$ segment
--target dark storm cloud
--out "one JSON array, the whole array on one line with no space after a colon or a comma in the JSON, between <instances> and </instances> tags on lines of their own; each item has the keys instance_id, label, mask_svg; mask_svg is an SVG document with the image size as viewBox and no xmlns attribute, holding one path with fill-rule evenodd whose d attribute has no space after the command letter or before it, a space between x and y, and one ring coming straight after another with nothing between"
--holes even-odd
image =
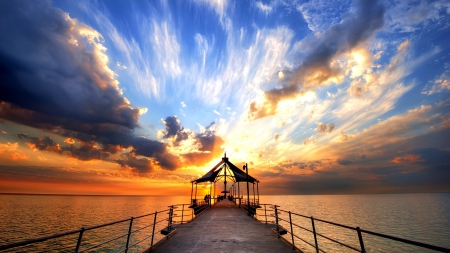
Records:
<instances>
[{"instance_id":1,"label":"dark storm cloud","mask_svg":"<svg viewBox=\"0 0 450 253\"><path fill-rule=\"evenodd\" d=\"M108 123L121 125L130 128L136 128L139 110L129 106L117 87L117 82L102 58L103 52L97 48L97 41L102 40L101 35L97 34L89 27L69 17L61 9L50 7L50 1L19 1L1 2L0 35L2 42L0 46L0 73L2 80L0 87L0 100L13 104L19 107L55 117L73 119L87 123ZM87 31L96 38L90 39L82 34Z\"/></svg>"},{"instance_id":2,"label":"dark storm cloud","mask_svg":"<svg viewBox=\"0 0 450 253\"><path fill-rule=\"evenodd\" d=\"M74 145L69 145L62 148L61 149L65 152L70 152L70 156L78 159L87 161L88 160L94 160L92 159L103 160L107 159L110 157L110 153L103 151L102 150L97 148L95 142L91 142L87 143L82 142L79 147L75 147Z\"/></svg>"},{"instance_id":3,"label":"dark storm cloud","mask_svg":"<svg viewBox=\"0 0 450 253\"><path fill-rule=\"evenodd\" d=\"M180 158L179 160L178 156L173 155L170 153L162 153L158 154L158 153L153 156L161 167L167 170L174 170L181 167Z\"/></svg>"},{"instance_id":4,"label":"dark storm cloud","mask_svg":"<svg viewBox=\"0 0 450 253\"><path fill-rule=\"evenodd\" d=\"M17 133L17 137L18 137L22 139L22 138L26 138L29 136L25 133Z\"/></svg>"},{"instance_id":5,"label":"dark storm cloud","mask_svg":"<svg viewBox=\"0 0 450 253\"><path fill-rule=\"evenodd\" d=\"M176 116L168 116L170 117L166 117L166 118L163 122L166 128L166 133L164 137L165 138L174 137L179 131L183 130L183 129L180 122Z\"/></svg>"},{"instance_id":6,"label":"dark storm cloud","mask_svg":"<svg viewBox=\"0 0 450 253\"><path fill-rule=\"evenodd\" d=\"M430 166L435 166L439 165L448 166L449 169L450 167L450 152L448 151L435 148L421 148L419 149L411 150L410 153L420 156L420 158L417 162L418 164Z\"/></svg>"},{"instance_id":7,"label":"dark storm cloud","mask_svg":"<svg viewBox=\"0 0 450 253\"><path fill-rule=\"evenodd\" d=\"M101 35L90 27L70 17L60 9L52 7L50 1L18 1L0 1L0 36L3 40L0 44L0 118L60 135L82 141L79 147L67 146L57 152L70 152L72 156L82 160L97 159L104 159L124 148L132 147L135 155L143 155L156 160L160 159L159 164L168 166L163 168L173 169L177 163L175 158L169 154L163 143L134 136L134 130L137 126L140 113L139 108L133 108L122 94L114 73L109 69L104 47L101 43L103 39ZM57 151L56 146L51 146L50 139L35 137L28 142L41 150ZM95 147L95 142L100 143L103 150ZM18 134L18 138L26 138L25 135Z\"/></svg>"},{"instance_id":8,"label":"dark storm cloud","mask_svg":"<svg viewBox=\"0 0 450 253\"><path fill-rule=\"evenodd\" d=\"M62 151L59 144L55 142L49 137L42 137L44 138L36 137L28 137L24 137L29 140L29 142L25 142L32 148L38 150L50 151L52 152L61 153Z\"/></svg>"},{"instance_id":9,"label":"dark storm cloud","mask_svg":"<svg viewBox=\"0 0 450 253\"><path fill-rule=\"evenodd\" d=\"M315 161L296 162L294 162L282 163L277 166L281 168L285 168L305 169L315 170L322 165L322 161L317 160Z\"/></svg>"},{"instance_id":10,"label":"dark storm cloud","mask_svg":"<svg viewBox=\"0 0 450 253\"><path fill-rule=\"evenodd\" d=\"M334 25L325 31L310 44L310 48L303 59L299 66L291 71L287 70L283 71L285 76L279 84L282 88L275 88L265 92L265 100L262 105L257 105L255 101L250 104L248 119L253 120L276 114L279 101L293 99L304 93L328 82L334 78L341 79L344 71L337 66L332 65L332 61L334 57L349 51L359 44L364 42L383 26L385 9L383 5L375 0L356 0L355 5L354 12L347 13L339 24Z\"/></svg>"},{"instance_id":11,"label":"dark storm cloud","mask_svg":"<svg viewBox=\"0 0 450 253\"><path fill-rule=\"evenodd\" d=\"M182 128L181 123L179 120L176 116L170 116L163 120L166 129L164 133L164 137L162 138L172 138L175 145L178 145L180 142L189 138L189 132L185 132L183 126Z\"/></svg>"},{"instance_id":12,"label":"dark storm cloud","mask_svg":"<svg viewBox=\"0 0 450 253\"><path fill-rule=\"evenodd\" d=\"M349 165L353 162L351 160L345 159L339 159L337 160L338 164L342 165L346 166L344 165Z\"/></svg>"},{"instance_id":13,"label":"dark storm cloud","mask_svg":"<svg viewBox=\"0 0 450 253\"><path fill-rule=\"evenodd\" d=\"M122 155L123 159L117 160L116 161L120 166L125 167L129 167L133 168L142 173L150 172L154 167L156 165L152 164L152 161L146 158L138 158L132 153L127 153Z\"/></svg>"}]
</instances>

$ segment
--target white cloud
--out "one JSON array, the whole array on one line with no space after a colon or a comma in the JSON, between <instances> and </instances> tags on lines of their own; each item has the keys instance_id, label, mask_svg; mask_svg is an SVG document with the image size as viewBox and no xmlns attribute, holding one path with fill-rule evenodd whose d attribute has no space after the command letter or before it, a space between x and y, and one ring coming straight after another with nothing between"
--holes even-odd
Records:
<instances>
[{"instance_id":1,"label":"white cloud","mask_svg":"<svg viewBox=\"0 0 450 253\"><path fill-rule=\"evenodd\" d=\"M226 27L226 10L228 3L228 1L226 0L194 0L195 3L200 4L204 4L211 8L212 8L219 18L219 19L222 24L222 26Z\"/></svg>"},{"instance_id":2,"label":"white cloud","mask_svg":"<svg viewBox=\"0 0 450 253\"><path fill-rule=\"evenodd\" d=\"M171 76L175 77L181 74L181 69L179 61L180 47L176 37L174 28L167 21L161 22L153 19L152 26L152 32L150 40L153 50L157 57L159 65L163 71L166 76Z\"/></svg>"},{"instance_id":3,"label":"white cloud","mask_svg":"<svg viewBox=\"0 0 450 253\"><path fill-rule=\"evenodd\" d=\"M117 62L116 65L118 68L123 69L127 69L127 67L119 62Z\"/></svg>"},{"instance_id":4,"label":"white cloud","mask_svg":"<svg viewBox=\"0 0 450 253\"><path fill-rule=\"evenodd\" d=\"M265 13L266 16L271 12L273 7L270 5L266 5L263 3L259 1L255 3L257 8L264 13Z\"/></svg>"},{"instance_id":5,"label":"white cloud","mask_svg":"<svg viewBox=\"0 0 450 253\"><path fill-rule=\"evenodd\" d=\"M238 101L237 108L248 108L245 105L249 99L255 96L255 92L261 92L259 85L272 78L277 69L281 68L285 62L285 58L289 51L291 41L294 33L286 27L281 27L274 29L267 29L257 30L254 36L245 35L244 41L240 39L241 33L239 30L232 33L227 36L225 51L218 62L215 54L206 54L206 60L199 50L199 59L193 62L206 62L205 67L196 64L192 64L186 73L187 85L180 87L186 95L194 91L195 97L205 105L216 105L229 98L232 97ZM214 42L207 39L202 35L196 35L197 48L209 48ZM251 42L249 46L247 42Z\"/></svg>"},{"instance_id":6,"label":"white cloud","mask_svg":"<svg viewBox=\"0 0 450 253\"><path fill-rule=\"evenodd\" d=\"M430 95L450 90L450 71L447 66L449 65L447 64L446 66L447 70L439 76L434 79L434 80L429 82L427 86L423 89L422 94Z\"/></svg>"},{"instance_id":7,"label":"white cloud","mask_svg":"<svg viewBox=\"0 0 450 253\"><path fill-rule=\"evenodd\" d=\"M141 47L135 39L126 39L126 37L118 31L109 18L99 10L96 6L92 5L88 2L78 2L80 8L96 20L97 24L104 30L103 36L108 37L108 39L120 53L123 57L122 61L122 65L128 66L130 79L134 80L133 85L146 96L151 97L159 98L164 90L160 88L162 84L156 79L151 67L153 65L149 57L147 57L147 49Z\"/></svg>"},{"instance_id":8,"label":"white cloud","mask_svg":"<svg viewBox=\"0 0 450 253\"><path fill-rule=\"evenodd\" d=\"M309 29L314 32L322 31L331 26L340 22L342 13L346 13L350 9L350 5L351 1L349 0L330 1L326 0L321 0L317 1L311 1L297 6L297 10L303 15L303 17L308 24Z\"/></svg>"},{"instance_id":9,"label":"white cloud","mask_svg":"<svg viewBox=\"0 0 450 253\"><path fill-rule=\"evenodd\" d=\"M423 29L424 25L429 24L424 21L444 22L449 22L440 14L446 15L450 14L450 2L446 1L425 1L423 0L419 1L399 0L401 1L387 2L388 3L386 16L388 21L387 29L397 32L411 32Z\"/></svg>"}]
</instances>

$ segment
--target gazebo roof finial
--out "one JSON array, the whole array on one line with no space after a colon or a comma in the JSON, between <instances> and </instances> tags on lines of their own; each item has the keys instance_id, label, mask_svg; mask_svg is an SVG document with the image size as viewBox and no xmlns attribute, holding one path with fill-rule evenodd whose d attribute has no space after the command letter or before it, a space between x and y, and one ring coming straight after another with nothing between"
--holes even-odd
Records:
<instances>
[{"instance_id":1,"label":"gazebo roof finial","mask_svg":"<svg viewBox=\"0 0 450 253\"><path fill-rule=\"evenodd\" d=\"M226 156L226 152L225 150L224 157L223 156L222 161L227 162L228 160L228 158Z\"/></svg>"}]
</instances>

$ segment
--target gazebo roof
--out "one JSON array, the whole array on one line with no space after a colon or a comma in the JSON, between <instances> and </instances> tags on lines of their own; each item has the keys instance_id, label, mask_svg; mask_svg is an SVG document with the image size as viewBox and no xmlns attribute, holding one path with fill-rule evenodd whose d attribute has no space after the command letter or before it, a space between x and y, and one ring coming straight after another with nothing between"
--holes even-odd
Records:
<instances>
[{"instance_id":1,"label":"gazebo roof","mask_svg":"<svg viewBox=\"0 0 450 253\"><path fill-rule=\"evenodd\" d=\"M247 181L251 183L259 182L258 180L253 177L249 175L248 176L248 180L247 177L246 172L240 169L229 161L225 153L225 155L219 163L215 166L207 173L203 176L197 179L192 181L194 183L211 182L215 182L216 178L219 176L220 172L224 169L229 169L232 173L232 175L228 175L233 178L235 182L247 182Z\"/></svg>"}]
</instances>

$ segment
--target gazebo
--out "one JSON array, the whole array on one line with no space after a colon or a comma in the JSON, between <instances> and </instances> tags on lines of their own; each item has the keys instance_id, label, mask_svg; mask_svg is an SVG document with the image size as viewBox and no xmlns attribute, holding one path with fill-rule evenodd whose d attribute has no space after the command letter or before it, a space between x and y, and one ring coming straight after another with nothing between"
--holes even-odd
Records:
<instances>
[{"instance_id":1,"label":"gazebo","mask_svg":"<svg viewBox=\"0 0 450 253\"><path fill-rule=\"evenodd\" d=\"M259 206L259 181L248 174L248 168L247 164L244 165L242 170L229 161L229 160L225 153L221 161L208 172L198 179L191 181L191 204L195 204L197 201L197 187L199 183L203 183L210 182L210 194L213 193L209 202L210 206L213 199L216 203L218 200L215 195L216 187L216 182L223 180L223 189L221 197L226 198L228 192L228 199L234 201L238 201L239 206L241 206L241 201L243 197L241 193L240 186L240 182L246 182L247 196L247 206ZM249 183L251 183L253 187L253 204L250 203L250 194ZM227 188L228 182L232 182L231 186ZM214 188L212 193L211 189L213 182L214 184ZM194 192L194 183L195 185L195 195ZM255 189L255 183L256 185L256 192Z\"/></svg>"}]
</instances>

